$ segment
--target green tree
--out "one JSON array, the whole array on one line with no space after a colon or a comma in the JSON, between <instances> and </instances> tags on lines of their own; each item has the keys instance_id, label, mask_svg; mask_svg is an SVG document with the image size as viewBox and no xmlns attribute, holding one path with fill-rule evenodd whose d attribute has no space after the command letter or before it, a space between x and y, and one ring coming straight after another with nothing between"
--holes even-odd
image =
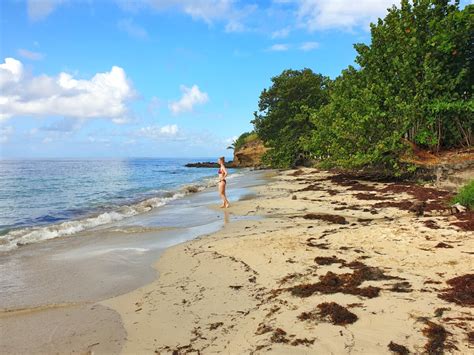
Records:
<instances>
[{"instance_id":1,"label":"green tree","mask_svg":"<svg viewBox=\"0 0 474 355\"><path fill-rule=\"evenodd\" d=\"M400 7L392 7L384 19L371 26L371 45L359 44L355 45L358 54L356 60L359 68L348 67L335 82L331 89L330 103L318 110L312 110L310 116L314 126L311 137L304 138L305 148L317 156L335 165L354 168L369 165L385 166L395 172L402 171L401 157L406 155L407 145L403 143L403 138L434 150L463 145L471 145L474 125L473 82L473 51L474 27L473 14L474 6L470 5L460 11L458 0L452 4L446 0L403 0Z\"/></svg>"},{"instance_id":2,"label":"green tree","mask_svg":"<svg viewBox=\"0 0 474 355\"><path fill-rule=\"evenodd\" d=\"M287 167L293 165L301 155L307 154L302 145L305 136L310 135L314 126L309 117L307 108L319 108L327 104L329 100L328 86L330 82L330 78L314 73L309 69L301 70L285 70L280 75L273 77L271 87L262 91L258 106L258 112L254 112L254 118L252 122L256 133L270 149L264 156L265 163L275 167Z\"/></svg>"}]
</instances>

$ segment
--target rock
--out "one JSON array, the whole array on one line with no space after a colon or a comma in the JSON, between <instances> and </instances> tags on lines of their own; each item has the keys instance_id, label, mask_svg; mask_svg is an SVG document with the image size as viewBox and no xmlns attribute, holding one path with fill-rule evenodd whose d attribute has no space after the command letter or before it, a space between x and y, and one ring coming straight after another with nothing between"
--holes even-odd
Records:
<instances>
[{"instance_id":1,"label":"rock","mask_svg":"<svg viewBox=\"0 0 474 355\"><path fill-rule=\"evenodd\" d=\"M457 203L451 206L452 212L454 214L458 213L462 213L466 211L467 209L467 208L459 203Z\"/></svg>"},{"instance_id":2,"label":"rock","mask_svg":"<svg viewBox=\"0 0 474 355\"><path fill-rule=\"evenodd\" d=\"M216 162L217 163L209 162L199 162L195 163L189 163L185 164L185 167L202 168L218 168L221 166ZM226 163L226 167L232 168L235 167L233 163L233 161L230 161Z\"/></svg>"},{"instance_id":3,"label":"rock","mask_svg":"<svg viewBox=\"0 0 474 355\"><path fill-rule=\"evenodd\" d=\"M260 139L257 139L246 143L238 149L234 151L234 163L236 167L258 167L262 164L261 160L264 153L268 150Z\"/></svg>"}]
</instances>

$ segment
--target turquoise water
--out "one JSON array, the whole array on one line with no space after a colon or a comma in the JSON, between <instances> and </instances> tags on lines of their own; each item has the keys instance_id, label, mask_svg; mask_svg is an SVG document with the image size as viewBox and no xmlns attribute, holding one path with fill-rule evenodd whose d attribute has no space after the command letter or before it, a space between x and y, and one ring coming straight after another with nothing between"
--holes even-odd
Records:
<instances>
[{"instance_id":1,"label":"turquoise water","mask_svg":"<svg viewBox=\"0 0 474 355\"><path fill-rule=\"evenodd\" d=\"M0 251L11 250L21 245L72 234L149 211L187 194L215 184L217 169L195 168L184 168L185 163L210 159L136 159L114 160L55 160L0 160Z\"/></svg>"}]
</instances>

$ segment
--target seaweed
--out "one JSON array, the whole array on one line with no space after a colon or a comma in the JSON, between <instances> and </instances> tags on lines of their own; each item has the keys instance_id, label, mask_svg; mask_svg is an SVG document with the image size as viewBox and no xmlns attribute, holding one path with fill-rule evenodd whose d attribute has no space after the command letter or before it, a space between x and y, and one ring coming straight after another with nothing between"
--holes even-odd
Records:
<instances>
[{"instance_id":1,"label":"seaweed","mask_svg":"<svg viewBox=\"0 0 474 355\"><path fill-rule=\"evenodd\" d=\"M344 307L334 302L325 302L318 305L316 310L308 312L303 312L296 317L302 321L311 321L325 319L329 319L333 324L338 325L342 325L351 324L357 321L358 317L353 313L348 310Z\"/></svg>"},{"instance_id":2,"label":"seaweed","mask_svg":"<svg viewBox=\"0 0 474 355\"><path fill-rule=\"evenodd\" d=\"M345 261L334 256L330 256L332 257L317 257L313 260L319 265L330 265L336 263L345 263Z\"/></svg>"},{"instance_id":3,"label":"seaweed","mask_svg":"<svg viewBox=\"0 0 474 355\"><path fill-rule=\"evenodd\" d=\"M368 193L358 193L353 196L360 200L387 200L391 199L390 197L382 196L374 194Z\"/></svg>"},{"instance_id":4,"label":"seaweed","mask_svg":"<svg viewBox=\"0 0 474 355\"><path fill-rule=\"evenodd\" d=\"M270 339L272 343L288 343L289 341L290 340L286 337L287 333L287 332L280 328L276 328L278 329L275 329Z\"/></svg>"},{"instance_id":5,"label":"seaweed","mask_svg":"<svg viewBox=\"0 0 474 355\"><path fill-rule=\"evenodd\" d=\"M436 355L440 355L444 353L445 345L446 340L449 333L445 329L442 325L437 324L430 321L426 321L427 327L422 330L423 334L428 338L428 342L425 344L425 348L428 354Z\"/></svg>"},{"instance_id":6,"label":"seaweed","mask_svg":"<svg viewBox=\"0 0 474 355\"><path fill-rule=\"evenodd\" d=\"M298 338L294 340L289 344L293 346L303 345L308 346L314 344L315 340L316 339L312 339L310 340L306 338L302 339Z\"/></svg>"},{"instance_id":7,"label":"seaweed","mask_svg":"<svg viewBox=\"0 0 474 355\"><path fill-rule=\"evenodd\" d=\"M456 214L458 221L459 222L456 222L450 223L466 231L474 231L474 211L467 211L465 212Z\"/></svg>"},{"instance_id":8,"label":"seaweed","mask_svg":"<svg viewBox=\"0 0 474 355\"><path fill-rule=\"evenodd\" d=\"M303 297L309 297L315 293L318 292L325 294L341 293L348 294L359 295L364 297L373 298L379 295L380 288L371 286L365 287L357 287L361 282L360 274L355 272L352 274L336 274L328 271L327 274L320 277L320 281L312 284L302 284L289 288L289 290L294 296Z\"/></svg>"},{"instance_id":9,"label":"seaweed","mask_svg":"<svg viewBox=\"0 0 474 355\"><path fill-rule=\"evenodd\" d=\"M442 242L438 243L436 246L435 244L435 248L452 248L454 247L446 243Z\"/></svg>"},{"instance_id":10,"label":"seaweed","mask_svg":"<svg viewBox=\"0 0 474 355\"><path fill-rule=\"evenodd\" d=\"M297 192L314 191L321 191L321 185L317 183L314 183L307 186L306 187L299 190Z\"/></svg>"},{"instance_id":11,"label":"seaweed","mask_svg":"<svg viewBox=\"0 0 474 355\"><path fill-rule=\"evenodd\" d=\"M310 213L303 216L304 219L313 220L321 220L332 223L337 224L349 224L343 216L327 214L320 214Z\"/></svg>"},{"instance_id":12,"label":"seaweed","mask_svg":"<svg viewBox=\"0 0 474 355\"><path fill-rule=\"evenodd\" d=\"M465 275L456 277L451 279L446 282L451 288L443 290L444 292L438 295L438 297L446 301L455 303L462 306L474 306L474 274L467 274Z\"/></svg>"},{"instance_id":13,"label":"seaweed","mask_svg":"<svg viewBox=\"0 0 474 355\"><path fill-rule=\"evenodd\" d=\"M397 344L392 341L388 344L388 349L396 354L403 355L409 354L410 353L408 349L405 346Z\"/></svg>"},{"instance_id":14,"label":"seaweed","mask_svg":"<svg viewBox=\"0 0 474 355\"><path fill-rule=\"evenodd\" d=\"M326 317L330 319L333 324L338 325L342 325L351 324L358 320L358 316L353 313L349 311L344 307L334 302L326 302L318 305L319 313L322 317Z\"/></svg>"},{"instance_id":15,"label":"seaweed","mask_svg":"<svg viewBox=\"0 0 474 355\"><path fill-rule=\"evenodd\" d=\"M424 221L425 228L426 227L432 229L440 229L439 225L434 221L432 220L428 220Z\"/></svg>"},{"instance_id":16,"label":"seaweed","mask_svg":"<svg viewBox=\"0 0 474 355\"><path fill-rule=\"evenodd\" d=\"M445 311L449 311L450 309L451 308L439 307L441 308L437 308L434 313L435 317L442 317L442 316L444 312Z\"/></svg>"},{"instance_id":17,"label":"seaweed","mask_svg":"<svg viewBox=\"0 0 474 355\"><path fill-rule=\"evenodd\" d=\"M469 343L474 344L474 331L471 331L467 333L467 339Z\"/></svg>"},{"instance_id":18,"label":"seaweed","mask_svg":"<svg viewBox=\"0 0 474 355\"><path fill-rule=\"evenodd\" d=\"M390 291L395 292L405 293L412 292L411 284L409 282L405 281L404 282L400 282L393 284L391 288L390 287Z\"/></svg>"},{"instance_id":19,"label":"seaweed","mask_svg":"<svg viewBox=\"0 0 474 355\"><path fill-rule=\"evenodd\" d=\"M218 328L224 324L223 322L217 322L210 324L209 328L210 330L214 330Z\"/></svg>"},{"instance_id":20,"label":"seaweed","mask_svg":"<svg viewBox=\"0 0 474 355\"><path fill-rule=\"evenodd\" d=\"M329 249L329 244L327 243L317 243L313 242L318 240L312 237L310 238L308 238L307 241L306 245L312 247L314 247L322 249Z\"/></svg>"},{"instance_id":21,"label":"seaweed","mask_svg":"<svg viewBox=\"0 0 474 355\"><path fill-rule=\"evenodd\" d=\"M255 335L261 335L272 331L273 329L272 327L266 324L262 323L260 323L256 331L255 330Z\"/></svg>"}]
</instances>

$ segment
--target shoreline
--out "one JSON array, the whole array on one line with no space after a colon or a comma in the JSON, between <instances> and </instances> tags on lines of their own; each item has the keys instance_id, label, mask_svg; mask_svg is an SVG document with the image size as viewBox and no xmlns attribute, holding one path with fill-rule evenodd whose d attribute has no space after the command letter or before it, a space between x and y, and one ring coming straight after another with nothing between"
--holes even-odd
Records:
<instances>
[{"instance_id":1,"label":"shoreline","mask_svg":"<svg viewBox=\"0 0 474 355\"><path fill-rule=\"evenodd\" d=\"M258 353L388 353L392 351L422 352L434 348L450 353L465 353L473 350L472 329L474 323L468 304L458 304L449 300L449 286L446 282L456 277L465 277L474 267L472 256L467 250L474 250L472 231L462 230L466 216L449 214L442 202L449 193L415 185L360 181L312 169L281 172L266 184L255 187L253 196L232 204L229 212L235 215L264 217L263 219L232 222L219 231L175 246L166 250L155 264L159 277L150 284L128 293L100 303L120 313L128 337L121 352L126 353ZM426 205L420 207L417 200L425 198Z\"/></svg>"},{"instance_id":2,"label":"shoreline","mask_svg":"<svg viewBox=\"0 0 474 355\"><path fill-rule=\"evenodd\" d=\"M120 317L115 311L100 304L103 300L132 291L152 281L158 276L152 266L165 250L171 246L220 229L229 219L222 210L212 210L207 207L218 202L214 188L207 189L173 201L167 205L96 230L84 232L72 237L55 238L39 243L29 244L3 256L0 265L3 272L2 285L0 292L0 352L5 353L59 353L74 352L119 353L126 335ZM234 199L245 198L249 192L248 186L260 183L260 173L250 173L243 177L236 176L228 191ZM23 340L28 333L28 343Z\"/></svg>"}]
</instances>

